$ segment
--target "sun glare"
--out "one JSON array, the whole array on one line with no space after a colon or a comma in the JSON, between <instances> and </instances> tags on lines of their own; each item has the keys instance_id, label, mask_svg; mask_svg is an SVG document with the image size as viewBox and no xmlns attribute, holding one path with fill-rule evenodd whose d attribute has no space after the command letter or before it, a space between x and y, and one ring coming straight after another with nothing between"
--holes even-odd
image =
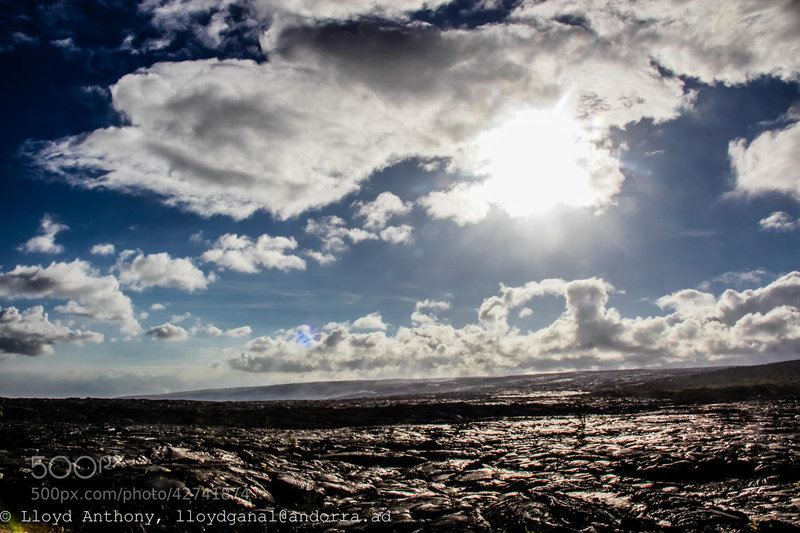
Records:
<instances>
[{"instance_id":1,"label":"sun glare","mask_svg":"<svg viewBox=\"0 0 800 533\"><path fill-rule=\"evenodd\" d=\"M588 206L596 203L598 193L593 186L591 170L597 149L592 140L593 131L602 126L602 117L596 117L588 123L589 128L584 127L566 113L557 108L548 110L529 110L517 113L494 129L479 136L477 153L479 173L486 175L488 179L473 190L477 200L500 206L512 216L525 216L546 211L559 205L576 206Z\"/></svg>"}]
</instances>

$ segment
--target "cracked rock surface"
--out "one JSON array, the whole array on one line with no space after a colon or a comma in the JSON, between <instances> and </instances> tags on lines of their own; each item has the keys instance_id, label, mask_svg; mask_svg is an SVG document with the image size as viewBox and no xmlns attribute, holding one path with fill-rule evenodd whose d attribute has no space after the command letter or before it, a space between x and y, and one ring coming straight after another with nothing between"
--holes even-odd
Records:
<instances>
[{"instance_id":1,"label":"cracked rock surface","mask_svg":"<svg viewBox=\"0 0 800 533\"><path fill-rule=\"evenodd\" d=\"M59 513L72 508L72 522L41 531L441 531L663 532L694 531L713 532L800 531L800 400L780 400L681 405L664 401L589 399L577 405L567 400L415 402L411 400L235 404L125 400L6 400L0 444L0 501L19 524L22 510ZM81 520L86 512L152 513L153 519L109 524ZM32 501L32 489L48 487L57 495L80 496L66 501ZM68 474L65 460L57 459L43 479L37 479L36 455L47 461L60 455L75 463ZM105 457L101 473L88 472L93 462L80 456ZM86 491L114 491L115 496L87 501ZM396 414L414 412L406 424Z\"/></svg>"}]
</instances>

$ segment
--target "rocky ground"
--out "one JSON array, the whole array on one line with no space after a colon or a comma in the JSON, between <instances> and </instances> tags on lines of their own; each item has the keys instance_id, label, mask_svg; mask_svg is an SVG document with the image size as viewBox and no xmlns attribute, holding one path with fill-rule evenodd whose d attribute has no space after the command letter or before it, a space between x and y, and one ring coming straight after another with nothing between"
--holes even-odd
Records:
<instances>
[{"instance_id":1,"label":"rocky ground","mask_svg":"<svg viewBox=\"0 0 800 533\"><path fill-rule=\"evenodd\" d=\"M0 432L0 508L10 512L7 531L466 531L518 532L705 531L711 532L800 531L800 401L792 399L680 404L671 400L611 399L574 396L563 398L420 399L276 404L218 404L132 400L5 400L3 426Z\"/></svg>"}]
</instances>

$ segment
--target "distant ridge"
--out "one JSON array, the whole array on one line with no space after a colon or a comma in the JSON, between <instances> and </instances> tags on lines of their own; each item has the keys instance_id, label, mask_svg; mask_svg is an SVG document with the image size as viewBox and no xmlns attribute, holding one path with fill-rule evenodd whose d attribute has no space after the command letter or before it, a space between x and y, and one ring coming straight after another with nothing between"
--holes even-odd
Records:
<instances>
[{"instance_id":1,"label":"distant ridge","mask_svg":"<svg viewBox=\"0 0 800 533\"><path fill-rule=\"evenodd\" d=\"M124 397L135 399L164 399L210 401L265 401L288 400L318 400L375 398L416 395L462 395L533 394L545 391L577 391L584 392L595 391L612 386L630 386L692 373L707 371L707 369L677 369L562 372L494 377L473 377L418 379L355 380L311 382L245 387L198 390Z\"/></svg>"},{"instance_id":2,"label":"distant ridge","mask_svg":"<svg viewBox=\"0 0 800 533\"><path fill-rule=\"evenodd\" d=\"M342 400L347 399L442 395L456 396L497 395L535 395L547 392L567 392L627 394L635 395L666 394L670 391L740 389L744 387L778 388L784 391L788 388L800 388L800 359L782 362L748 366L669 369L651 369L566 372L491 377L465 377L453 378L357 380L307 382L261 386L197 390L122 397L129 399L220 401Z\"/></svg>"},{"instance_id":3,"label":"distant ridge","mask_svg":"<svg viewBox=\"0 0 800 533\"><path fill-rule=\"evenodd\" d=\"M673 376L662 381L655 381L635 387L626 386L615 392L622 395L631 395L680 398L686 399L719 397L720 400L741 397L800 397L800 359L780 362L757 365L728 367L716 369L709 369L704 372Z\"/></svg>"}]
</instances>

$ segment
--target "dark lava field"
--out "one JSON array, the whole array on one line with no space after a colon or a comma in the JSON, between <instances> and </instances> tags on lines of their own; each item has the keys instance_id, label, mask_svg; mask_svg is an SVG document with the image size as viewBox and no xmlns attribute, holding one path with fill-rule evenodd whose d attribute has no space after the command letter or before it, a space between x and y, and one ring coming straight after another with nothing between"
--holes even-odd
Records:
<instances>
[{"instance_id":1,"label":"dark lava field","mask_svg":"<svg viewBox=\"0 0 800 533\"><path fill-rule=\"evenodd\" d=\"M790 386L771 388L765 383L731 382L724 386L693 373L683 383L608 387L594 390L537 390L496 387L493 391L363 399L267 402L203 402L180 400L4 399L0 434L0 531L295 531L680 532L800 531L800 400Z\"/></svg>"}]
</instances>

